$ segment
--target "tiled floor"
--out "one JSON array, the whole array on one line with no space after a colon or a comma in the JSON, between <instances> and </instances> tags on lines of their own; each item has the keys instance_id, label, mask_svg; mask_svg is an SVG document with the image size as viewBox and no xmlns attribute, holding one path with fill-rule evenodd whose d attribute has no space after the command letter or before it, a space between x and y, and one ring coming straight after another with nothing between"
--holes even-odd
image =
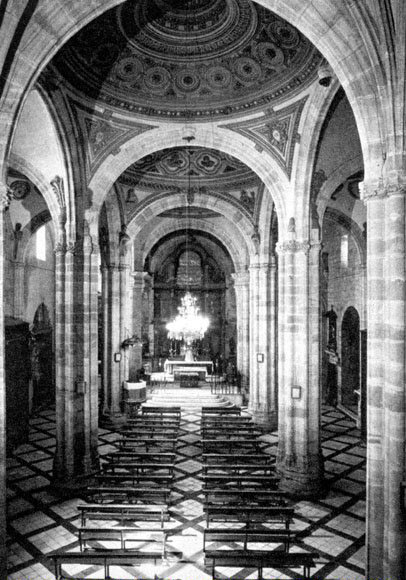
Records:
<instances>
[{"instance_id":1,"label":"tiled floor","mask_svg":"<svg viewBox=\"0 0 406 580\"><path fill-rule=\"evenodd\" d=\"M295 503L296 515L293 528L297 533L297 545L304 549L313 549L321 553L321 561L311 576L318 579L363 580L365 509L365 446L359 442L359 433L352 422L334 408L323 409L323 450L329 489L327 497L316 502L302 501ZM39 412L31 421L30 443L20 447L8 461L8 531L9 580L54 580L52 564L47 555L50 551L64 546L72 548L77 546L75 531L79 524L76 506L79 499L63 500L51 491L50 480L55 439L54 410ZM189 409L183 412L178 446L174 486L170 545L183 552L183 561L167 563L158 570L159 577L171 580L208 580L212 577L203 565L202 540L204 521L200 489L201 449L199 443L200 413ZM150 566L136 568L115 569L116 577L122 579L154 577ZM115 432L100 429L100 455L104 454L114 449ZM224 578L257 578L251 569L221 569ZM290 573L267 570L265 575L270 578L301 578L294 570ZM267 451L272 454L276 453L277 433L262 436L267 445ZM93 568L82 570L85 578L99 577Z\"/></svg>"}]
</instances>

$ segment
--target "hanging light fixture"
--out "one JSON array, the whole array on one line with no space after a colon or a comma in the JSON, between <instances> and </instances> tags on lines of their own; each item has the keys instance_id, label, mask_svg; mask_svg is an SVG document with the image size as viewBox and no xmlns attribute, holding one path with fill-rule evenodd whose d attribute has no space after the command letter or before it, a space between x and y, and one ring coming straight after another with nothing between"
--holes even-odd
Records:
<instances>
[{"instance_id":1,"label":"hanging light fixture","mask_svg":"<svg viewBox=\"0 0 406 580\"><path fill-rule=\"evenodd\" d=\"M194 341L202 339L209 326L209 319L201 315L199 306L197 304L197 298L193 296L189 289L190 280L189 271L189 205L191 198L191 154L188 147L188 186L186 198L186 292L181 300L181 304L178 308L179 313L173 321L169 322L166 326L168 333L168 338L172 340L183 341L185 344L185 361L193 361L192 345ZM193 138L185 138L190 141Z\"/></svg>"}]
</instances>

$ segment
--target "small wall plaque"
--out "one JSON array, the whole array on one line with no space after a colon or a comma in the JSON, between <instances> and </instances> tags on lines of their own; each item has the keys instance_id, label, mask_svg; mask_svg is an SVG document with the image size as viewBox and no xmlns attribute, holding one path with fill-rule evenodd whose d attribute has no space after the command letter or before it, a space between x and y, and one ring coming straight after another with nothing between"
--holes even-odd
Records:
<instances>
[{"instance_id":1,"label":"small wall plaque","mask_svg":"<svg viewBox=\"0 0 406 580\"><path fill-rule=\"evenodd\" d=\"M114 353L114 362L116 362L116 363L121 361L121 353Z\"/></svg>"},{"instance_id":2,"label":"small wall plaque","mask_svg":"<svg viewBox=\"0 0 406 580\"><path fill-rule=\"evenodd\" d=\"M298 400L301 399L302 386L293 386L291 389L291 398L294 399Z\"/></svg>"},{"instance_id":3,"label":"small wall plaque","mask_svg":"<svg viewBox=\"0 0 406 580\"><path fill-rule=\"evenodd\" d=\"M257 353L257 362L260 363L264 362L264 354L262 353Z\"/></svg>"}]
</instances>

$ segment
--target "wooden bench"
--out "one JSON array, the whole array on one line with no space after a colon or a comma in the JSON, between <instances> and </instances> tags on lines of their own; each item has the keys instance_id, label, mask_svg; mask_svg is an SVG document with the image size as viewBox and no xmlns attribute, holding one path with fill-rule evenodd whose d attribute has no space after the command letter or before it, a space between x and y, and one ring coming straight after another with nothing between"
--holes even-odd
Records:
<instances>
[{"instance_id":1,"label":"wooden bench","mask_svg":"<svg viewBox=\"0 0 406 580\"><path fill-rule=\"evenodd\" d=\"M89 486L86 491L86 495L92 497L92 502L99 503L154 503L168 505L171 491L168 487L159 487L123 486L100 485L98 486Z\"/></svg>"},{"instance_id":2,"label":"wooden bench","mask_svg":"<svg viewBox=\"0 0 406 580\"><path fill-rule=\"evenodd\" d=\"M176 457L175 453L163 452L157 452L153 451L145 452L117 451L115 452L109 453L103 456L108 462L116 462L118 463L122 461L127 462L135 461L135 463L146 462L153 462L174 463Z\"/></svg>"},{"instance_id":3,"label":"wooden bench","mask_svg":"<svg viewBox=\"0 0 406 580\"><path fill-rule=\"evenodd\" d=\"M239 425L243 424L249 425L254 424L252 421L252 417L240 415L215 415L217 414L211 415L207 414L201 416L201 425L213 425L222 424Z\"/></svg>"},{"instance_id":4,"label":"wooden bench","mask_svg":"<svg viewBox=\"0 0 406 580\"><path fill-rule=\"evenodd\" d=\"M210 528L210 522L220 522L222 521L244 523L249 528L255 523L261 523L276 522L284 524L287 531L294 516L294 508L283 506L244 505L222 505L204 505L204 511L206 514L206 527Z\"/></svg>"},{"instance_id":5,"label":"wooden bench","mask_svg":"<svg viewBox=\"0 0 406 580\"><path fill-rule=\"evenodd\" d=\"M167 506L130 504L79 504L77 508L81 514L81 526L84 527L87 520L108 520L119 521L122 526L125 521L159 521L162 529L164 525L164 521L169 521L169 514Z\"/></svg>"},{"instance_id":6,"label":"wooden bench","mask_svg":"<svg viewBox=\"0 0 406 580\"><path fill-rule=\"evenodd\" d=\"M269 463L267 464L244 463L220 463L219 464L209 463L203 464L202 469L204 475L220 472L236 475L253 474L260 475L258 474L269 475L275 471L275 466Z\"/></svg>"},{"instance_id":7,"label":"wooden bench","mask_svg":"<svg viewBox=\"0 0 406 580\"><path fill-rule=\"evenodd\" d=\"M151 429L147 427L137 426L138 427L126 428L120 430L120 434L124 437L139 437L144 438L151 437L149 438L163 437L167 436L171 438L175 438L178 432L178 428L166 427L155 427Z\"/></svg>"},{"instance_id":8,"label":"wooden bench","mask_svg":"<svg viewBox=\"0 0 406 580\"><path fill-rule=\"evenodd\" d=\"M96 476L96 480L98 483L103 482L107 485L120 485L124 484L133 486L141 484L157 484L165 486L170 485L173 479L173 475L163 474L153 474L155 473L148 474L144 473L142 474L134 472L123 472L121 473L104 473Z\"/></svg>"},{"instance_id":9,"label":"wooden bench","mask_svg":"<svg viewBox=\"0 0 406 580\"><path fill-rule=\"evenodd\" d=\"M127 426L137 425L141 426L148 425L152 425L174 427L179 427L180 423L180 418L173 416L159 416L144 414L145 415L140 415L132 419L128 419L126 423Z\"/></svg>"},{"instance_id":10,"label":"wooden bench","mask_svg":"<svg viewBox=\"0 0 406 580\"><path fill-rule=\"evenodd\" d=\"M232 449L235 453L239 453L242 448L254 449L258 453L261 449L261 441L255 438L241 437L232 436L234 437L220 438L202 438L203 454L214 448L215 448L218 452L219 448L224 448L229 453Z\"/></svg>"},{"instance_id":11,"label":"wooden bench","mask_svg":"<svg viewBox=\"0 0 406 580\"><path fill-rule=\"evenodd\" d=\"M174 437L179 431L179 425L146 424L134 424L128 425L128 424L120 430L120 434L132 434L136 432L150 433L169 434Z\"/></svg>"},{"instance_id":12,"label":"wooden bench","mask_svg":"<svg viewBox=\"0 0 406 580\"><path fill-rule=\"evenodd\" d=\"M205 503L208 505L225 505L241 504L254 505L286 505L286 499L288 496L286 493L279 490L272 490L259 488L251 489L238 489L232 488L228 489L222 488L211 488L203 487L202 492L205 498Z\"/></svg>"},{"instance_id":13,"label":"wooden bench","mask_svg":"<svg viewBox=\"0 0 406 580\"><path fill-rule=\"evenodd\" d=\"M129 550L131 544L138 544L133 549L139 547L139 543L160 543L161 556L165 559L166 551L166 543L168 532L162 529L125 527L119 526L111 528L91 527L81 527L78 529L79 547L81 551L92 549L113 549L98 544L105 541L110 542L120 542L119 550Z\"/></svg>"},{"instance_id":14,"label":"wooden bench","mask_svg":"<svg viewBox=\"0 0 406 580\"><path fill-rule=\"evenodd\" d=\"M242 454L240 453L203 453L202 458L203 462L208 463L234 463L236 459L240 459L246 462L252 462L258 464L271 464L275 462L275 457L264 453L255 454L247 453Z\"/></svg>"},{"instance_id":15,"label":"wooden bench","mask_svg":"<svg viewBox=\"0 0 406 580\"><path fill-rule=\"evenodd\" d=\"M162 555L161 551L157 552L118 550L76 551L69 552L64 550L58 550L48 555L53 559L55 567L55 576L56 580L62 580L65 578L74 579L74 576L64 574L63 569L64 565L79 565L83 566L98 565L102 567L104 576L106 580L111 578L110 573L110 566L132 566L147 562L156 565L162 561ZM153 577L158 580L157 572ZM93 574L91 578L96 578ZM81 574L80 579L84 578Z\"/></svg>"},{"instance_id":16,"label":"wooden bench","mask_svg":"<svg viewBox=\"0 0 406 580\"><path fill-rule=\"evenodd\" d=\"M222 415L241 415L241 409L238 407L219 407L203 406L202 409L202 417L209 415L221 416Z\"/></svg>"},{"instance_id":17,"label":"wooden bench","mask_svg":"<svg viewBox=\"0 0 406 580\"><path fill-rule=\"evenodd\" d=\"M231 428L223 427L213 428L202 428L201 431L203 439L217 439L236 438L238 439L245 436L245 437L250 438L257 437L264 434L259 430L255 429Z\"/></svg>"},{"instance_id":18,"label":"wooden bench","mask_svg":"<svg viewBox=\"0 0 406 580\"><path fill-rule=\"evenodd\" d=\"M152 447L163 447L167 446L174 451L176 447L177 442L177 438L173 438L141 437L137 437L127 436L118 441L119 450L137 449L141 446L145 447L146 450L148 450Z\"/></svg>"},{"instance_id":19,"label":"wooden bench","mask_svg":"<svg viewBox=\"0 0 406 580\"><path fill-rule=\"evenodd\" d=\"M223 485L236 488L241 488L245 486L258 487L276 488L279 482L279 478L272 475L255 475L251 474L243 475L226 474L222 473L217 473L215 474L204 475L198 476L208 488L211 485Z\"/></svg>"},{"instance_id":20,"label":"wooden bench","mask_svg":"<svg viewBox=\"0 0 406 580\"><path fill-rule=\"evenodd\" d=\"M291 552L287 553L283 551L269 551L261 550L257 551L251 550L212 550L205 553L205 565L211 565L212 571L212 579L216 580L215 571L216 566L239 567L253 568L258 570L258 580L264 580L263 571L264 568L280 569L293 568L303 568L303 574L301 577L307 580L310 579L310 574L311 568L315 566L315 561L320 556L316 553L312 552Z\"/></svg>"},{"instance_id":21,"label":"wooden bench","mask_svg":"<svg viewBox=\"0 0 406 580\"><path fill-rule=\"evenodd\" d=\"M143 416L148 415L163 417L172 417L181 418L181 406L143 406L141 410Z\"/></svg>"},{"instance_id":22,"label":"wooden bench","mask_svg":"<svg viewBox=\"0 0 406 580\"><path fill-rule=\"evenodd\" d=\"M206 544L212 542L219 542L230 543L241 542L243 545L243 550L247 550L250 543L272 543L283 544L283 550L288 553L292 537L292 532L289 530L281 529L269 530L271 529L256 530L245 527L246 528L226 529L205 529L203 539L203 550L206 554Z\"/></svg>"},{"instance_id":23,"label":"wooden bench","mask_svg":"<svg viewBox=\"0 0 406 580\"><path fill-rule=\"evenodd\" d=\"M168 463L142 462L138 463L133 461L125 461L123 460L119 462L115 461L102 463L102 474L119 474L124 471L141 475L144 474L149 475L151 474L158 475L158 473L173 476L174 467L174 463Z\"/></svg>"}]
</instances>

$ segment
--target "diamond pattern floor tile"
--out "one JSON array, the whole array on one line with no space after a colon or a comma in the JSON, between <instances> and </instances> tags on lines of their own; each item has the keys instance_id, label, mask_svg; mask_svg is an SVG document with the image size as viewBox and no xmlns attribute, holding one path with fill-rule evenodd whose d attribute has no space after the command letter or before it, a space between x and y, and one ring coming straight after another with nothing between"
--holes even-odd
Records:
<instances>
[{"instance_id":1,"label":"diamond pattern floor tile","mask_svg":"<svg viewBox=\"0 0 406 580\"><path fill-rule=\"evenodd\" d=\"M317 501L298 501L295 505L295 517L292 527L298 534L297 549L320 549L321 559L311 576L318 579L355 580L363 579L365 518L365 445L360 442L354 423L333 407L324 407L322 418L323 451L326 459L326 472L331 481L327 496ZM80 522L76 508L79 498L66 500L53 493L50 484L55 427L53 410L43 410L30 420L30 442L20 447L7 461L8 471L9 575L8 580L54 580L52 561L45 555L59 546L74 545L77 537L75 531ZM183 552L184 561L168 561L159 568L159 577L168 580L211 580L210 570L205 569L202 551L205 522L202 506L201 481L200 413L195 409L183 409L175 467L174 487L171 496L173 516L167 527L171 530L167 545ZM145 565L139 567L111 568L115 575L122 580L153 577L154 570ZM106 427L100 430L100 456L113 451L119 435ZM221 568L220 573L228 580L257 578L257 571L241 568ZM285 579L299 579L298 571L265 570L266 578ZM277 452L277 432L261 436L267 452L273 455ZM97 568L91 567L80 567L86 578L97 577ZM234 527L236 524L222 524L222 527Z\"/></svg>"}]
</instances>

